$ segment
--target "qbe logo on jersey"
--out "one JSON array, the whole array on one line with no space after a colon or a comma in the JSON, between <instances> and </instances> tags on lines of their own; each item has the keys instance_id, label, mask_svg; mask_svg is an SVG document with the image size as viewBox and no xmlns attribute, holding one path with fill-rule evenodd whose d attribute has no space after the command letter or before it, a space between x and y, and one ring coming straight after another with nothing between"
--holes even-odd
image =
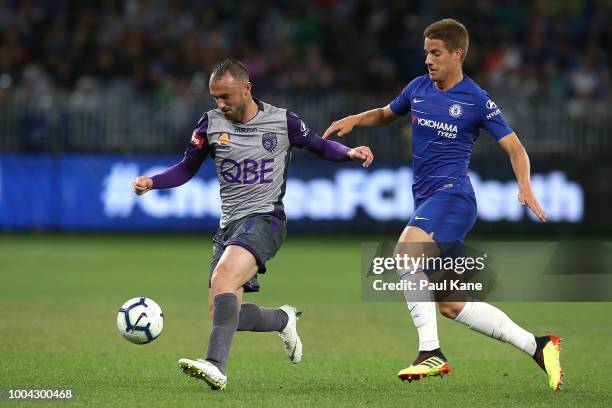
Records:
<instances>
[{"instance_id":1,"label":"qbe logo on jersey","mask_svg":"<svg viewBox=\"0 0 612 408\"><path fill-rule=\"evenodd\" d=\"M463 112L463 108L458 104L454 104L450 106L449 111L450 116L454 118L457 118L461 116Z\"/></svg>"}]
</instances>

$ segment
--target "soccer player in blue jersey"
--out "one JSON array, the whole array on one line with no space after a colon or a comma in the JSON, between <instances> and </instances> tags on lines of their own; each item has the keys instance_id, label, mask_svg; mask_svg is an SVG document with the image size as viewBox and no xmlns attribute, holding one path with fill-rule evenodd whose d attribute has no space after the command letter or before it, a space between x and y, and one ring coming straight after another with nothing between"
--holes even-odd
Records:
<instances>
[{"instance_id":1,"label":"soccer player in blue jersey","mask_svg":"<svg viewBox=\"0 0 612 408\"><path fill-rule=\"evenodd\" d=\"M455 19L444 19L431 24L424 32L425 63L430 73L412 80L389 105L347 117L332 123L322 137L328 137L334 133L341 137L356 127L374 127L386 125L410 112L412 125L412 151L414 175L413 193L415 202L415 212L398 240L407 255L419 256L420 252L411 254L410 244L438 243L426 246L428 256L437 256L443 253L444 244L461 243L476 221L477 210L474 192L467 173L472 149L481 129L487 130L508 155L518 182L518 201L531 209L541 222L546 222L546 215L540 206L531 188L529 158L517 136L505 121L500 110L486 92L462 72L462 65L468 50L469 41L467 29ZM501 310L485 302L437 301L441 314L464 324L476 331L513 345L531 356L547 374L551 388L557 390L562 383L563 373L559 360L560 340L556 335L535 336L515 323ZM401 379L411 381L430 376L441 376L450 372L450 366L439 345L434 298L428 295L425 301L415 301L413 292L404 294L419 337L419 354L410 367L400 371L398 375ZM407 280L426 278L425 270L414 269L398 271L401 278Z\"/></svg>"}]
</instances>

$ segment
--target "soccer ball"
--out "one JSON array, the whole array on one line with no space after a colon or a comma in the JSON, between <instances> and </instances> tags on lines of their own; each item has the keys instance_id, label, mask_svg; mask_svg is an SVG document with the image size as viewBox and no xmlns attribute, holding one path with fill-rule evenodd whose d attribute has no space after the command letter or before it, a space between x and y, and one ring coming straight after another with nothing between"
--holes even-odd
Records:
<instances>
[{"instance_id":1,"label":"soccer ball","mask_svg":"<svg viewBox=\"0 0 612 408\"><path fill-rule=\"evenodd\" d=\"M164 315L159 305L151 299L144 297L138 297L129 300L122 305L117 316L117 326L121 334L129 341L136 344L146 344L156 339L162 333Z\"/></svg>"}]
</instances>

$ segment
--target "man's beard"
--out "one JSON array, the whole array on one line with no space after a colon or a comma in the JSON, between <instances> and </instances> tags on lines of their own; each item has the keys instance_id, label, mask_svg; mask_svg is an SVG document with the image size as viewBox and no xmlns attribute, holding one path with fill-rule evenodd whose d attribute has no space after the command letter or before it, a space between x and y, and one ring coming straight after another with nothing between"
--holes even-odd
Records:
<instances>
[{"instance_id":1,"label":"man's beard","mask_svg":"<svg viewBox=\"0 0 612 408\"><path fill-rule=\"evenodd\" d=\"M245 104L244 99L242 99L239 104L233 111L230 116L226 116L226 118L232 121L237 122L242 118L244 112Z\"/></svg>"}]
</instances>

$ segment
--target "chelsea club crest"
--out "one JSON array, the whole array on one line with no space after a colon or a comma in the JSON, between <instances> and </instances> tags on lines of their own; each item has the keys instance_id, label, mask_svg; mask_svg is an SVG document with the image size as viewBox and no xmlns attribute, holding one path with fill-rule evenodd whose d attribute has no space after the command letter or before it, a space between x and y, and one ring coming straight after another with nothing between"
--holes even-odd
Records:
<instances>
[{"instance_id":1,"label":"chelsea club crest","mask_svg":"<svg viewBox=\"0 0 612 408\"><path fill-rule=\"evenodd\" d=\"M449 111L450 116L454 118L457 118L461 116L463 112L463 108L458 104L454 104L450 106Z\"/></svg>"},{"instance_id":2,"label":"chelsea club crest","mask_svg":"<svg viewBox=\"0 0 612 408\"><path fill-rule=\"evenodd\" d=\"M276 149L277 145L277 137L276 133L270 132L263 134L262 139L262 145L267 151L272 152Z\"/></svg>"}]
</instances>

